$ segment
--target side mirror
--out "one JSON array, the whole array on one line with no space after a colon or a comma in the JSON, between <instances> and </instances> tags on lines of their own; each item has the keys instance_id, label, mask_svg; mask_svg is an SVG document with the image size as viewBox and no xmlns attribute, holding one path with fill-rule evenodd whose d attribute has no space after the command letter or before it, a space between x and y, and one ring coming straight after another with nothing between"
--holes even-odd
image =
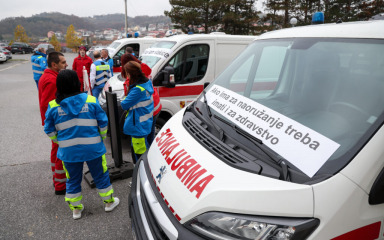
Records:
<instances>
[{"instance_id":1,"label":"side mirror","mask_svg":"<svg viewBox=\"0 0 384 240\"><path fill-rule=\"evenodd\" d=\"M116 67L120 67L121 66L120 57L118 56L114 56L113 59L113 66Z\"/></svg>"},{"instance_id":2,"label":"side mirror","mask_svg":"<svg viewBox=\"0 0 384 240\"><path fill-rule=\"evenodd\" d=\"M174 68L170 66L168 66L163 69L164 74L164 79L162 83L163 86L170 88L174 88L175 86L174 72Z\"/></svg>"},{"instance_id":3,"label":"side mirror","mask_svg":"<svg viewBox=\"0 0 384 240\"><path fill-rule=\"evenodd\" d=\"M170 66L168 66L163 69L165 70L160 71L153 79L153 85L156 86L164 86L169 88L173 88L175 87L174 68Z\"/></svg>"}]
</instances>

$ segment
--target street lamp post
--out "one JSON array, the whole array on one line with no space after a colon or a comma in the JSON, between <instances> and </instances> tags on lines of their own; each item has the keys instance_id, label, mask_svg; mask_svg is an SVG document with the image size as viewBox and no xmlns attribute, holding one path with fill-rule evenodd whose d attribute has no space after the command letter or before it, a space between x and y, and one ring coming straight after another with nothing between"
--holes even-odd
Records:
<instances>
[{"instance_id":1,"label":"street lamp post","mask_svg":"<svg viewBox=\"0 0 384 240\"><path fill-rule=\"evenodd\" d=\"M128 24L127 19L127 0L124 0L125 4L125 39L127 36L127 28Z\"/></svg>"}]
</instances>

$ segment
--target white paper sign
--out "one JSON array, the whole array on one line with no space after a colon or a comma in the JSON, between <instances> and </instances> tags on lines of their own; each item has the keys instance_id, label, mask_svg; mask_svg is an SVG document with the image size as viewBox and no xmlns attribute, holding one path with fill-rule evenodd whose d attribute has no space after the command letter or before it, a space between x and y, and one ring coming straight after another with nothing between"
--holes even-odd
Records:
<instances>
[{"instance_id":1,"label":"white paper sign","mask_svg":"<svg viewBox=\"0 0 384 240\"><path fill-rule=\"evenodd\" d=\"M171 49L159 48L147 48L142 55L143 56L154 56L159 57L163 59L165 59L169 57L172 52L172 50Z\"/></svg>"},{"instance_id":2,"label":"white paper sign","mask_svg":"<svg viewBox=\"0 0 384 240\"><path fill-rule=\"evenodd\" d=\"M339 147L339 144L315 131L275 111L232 91L215 84L206 94L208 104L211 108L220 113L229 120L250 134L261 140L266 145L293 164L311 178Z\"/></svg>"}]
</instances>

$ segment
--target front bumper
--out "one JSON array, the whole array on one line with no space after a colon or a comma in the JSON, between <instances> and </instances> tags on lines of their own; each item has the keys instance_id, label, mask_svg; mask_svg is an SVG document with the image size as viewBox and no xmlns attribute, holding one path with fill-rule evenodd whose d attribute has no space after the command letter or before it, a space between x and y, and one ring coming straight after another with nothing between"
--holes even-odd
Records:
<instances>
[{"instance_id":1,"label":"front bumper","mask_svg":"<svg viewBox=\"0 0 384 240\"><path fill-rule=\"evenodd\" d=\"M132 228L137 239L152 239L156 240L169 239L173 240L178 239L204 239L191 232L182 225L176 218L168 207L157 189L150 170L147 159L147 154L143 154L141 158L137 163L133 174L131 192L129 198L129 212L132 222Z\"/></svg>"}]
</instances>

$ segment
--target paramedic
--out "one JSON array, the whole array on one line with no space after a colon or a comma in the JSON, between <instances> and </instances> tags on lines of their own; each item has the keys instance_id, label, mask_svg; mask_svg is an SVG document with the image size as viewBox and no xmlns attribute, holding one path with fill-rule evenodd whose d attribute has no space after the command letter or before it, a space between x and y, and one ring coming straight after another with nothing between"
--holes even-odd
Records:
<instances>
[{"instance_id":1,"label":"paramedic","mask_svg":"<svg viewBox=\"0 0 384 240\"><path fill-rule=\"evenodd\" d=\"M155 129L156 121L162 108L162 107L157 89L158 88L152 88L154 89L153 98L154 104L153 121L152 125L151 132L148 136L147 139L149 146L151 145L154 139L155 135ZM128 61L135 61L139 63L141 67L141 69L145 76L146 77L150 79L150 75L152 71L147 64L144 63L139 60L134 56L128 53L121 56L121 63L123 67ZM129 79L126 75L125 69L123 68L121 73L122 77L127 80L123 83L124 89L124 91L125 97L128 93Z\"/></svg>"},{"instance_id":2,"label":"paramedic","mask_svg":"<svg viewBox=\"0 0 384 240\"><path fill-rule=\"evenodd\" d=\"M101 53L102 60L109 64L111 72L111 76L113 76L113 58L112 60L109 56L108 50L107 49L103 49L102 48Z\"/></svg>"},{"instance_id":3,"label":"paramedic","mask_svg":"<svg viewBox=\"0 0 384 240\"><path fill-rule=\"evenodd\" d=\"M93 62L91 58L86 55L86 50L85 46L81 46L79 49L79 53L78 57L74 59L72 67L72 70L76 71L77 74L81 84L81 91L85 90L84 89L83 74L83 68L85 67L86 71L87 69L88 78L90 73L90 69L92 62Z\"/></svg>"},{"instance_id":4,"label":"paramedic","mask_svg":"<svg viewBox=\"0 0 384 240\"><path fill-rule=\"evenodd\" d=\"M92 93L92 95L96 97L96 99L97 99L105 84L111 76L111 72L110 67L107 63L102 60L101 57L100 51L93 51L94 55L95 61L92 63L90 73L90 78Z\"/></svg>"},{"instance_id":5,"label":"paramedic","mask_svg":"<svg viewBox=\"0 0 384 240\"><path fill-rule=\"evenodd\" d=\"M46 52L44 48L39 48L31 57L32 68L33 74L34 79L36 83L37 88L38 86L38 82L42 75L44 71L47 67L47 61L46 56L47 58Z\"/></svg>"},{"instance_id":6,"label":"paramedic","mask_svg":"<svg viewBox=\"0 0 384 240\"><path fill-rule=\"evenodd\" d=\"M57 98L49 103L49 107L47 111L44 130L49 137L59 145L58 156L63 162L67 176L65 201L68 202L69 206L73 213L73 219L79 219L84 208L82 202L81 186L84 162L86 162L96 185L97 191L104 203L106 212L112 211L120 202L118 198L113 196L114 191L110 181L107 164L105 156L106 150L103 140L106 136L108 125L108 119L106 114L102 109L95 97L80 92L80 82L75 71L71 70L62 70L57 77Z\"/></svg>"},{"instance_id":7,"label":"paramedic","mask_svg":"<svg viewBox=\"0 0 384 240\"><path fill-rule=\"evenodd\" d=\"M153 112L154 108L153 101L153 87L151 82L142 73L140 64L134 61L130 61L123 66L128 78L130 79L127 97L120 103L123 110L129 110L125 121L123 130L124 134L131 136L131 142L134 153L133 163L136 163L142 154L146 152L149 146L147 140L147 136L150 134L153 120Z\"/></svg>"},{"instance_id":8,"label":"paramedic","mask_svg":"<svg viewBox=\"0 0 384 240\"><path fill-rule=\"evenodd\" d=\"M62 69L66 69L67 65L66 60L63 54L58 52L51 52L48 56L48 68L44 72L38 83L39 97L39 101L42 124L44 127L45 114L47 110L49 102L56 98L56 79L58 74ZM56 195L64 195L66 186L65 184L66 180L66 176L64 171L62 162L57 156L58 145L52 141L51 156L51 168L53 176L53 181Z\"/></svg>"}]
</instances>

